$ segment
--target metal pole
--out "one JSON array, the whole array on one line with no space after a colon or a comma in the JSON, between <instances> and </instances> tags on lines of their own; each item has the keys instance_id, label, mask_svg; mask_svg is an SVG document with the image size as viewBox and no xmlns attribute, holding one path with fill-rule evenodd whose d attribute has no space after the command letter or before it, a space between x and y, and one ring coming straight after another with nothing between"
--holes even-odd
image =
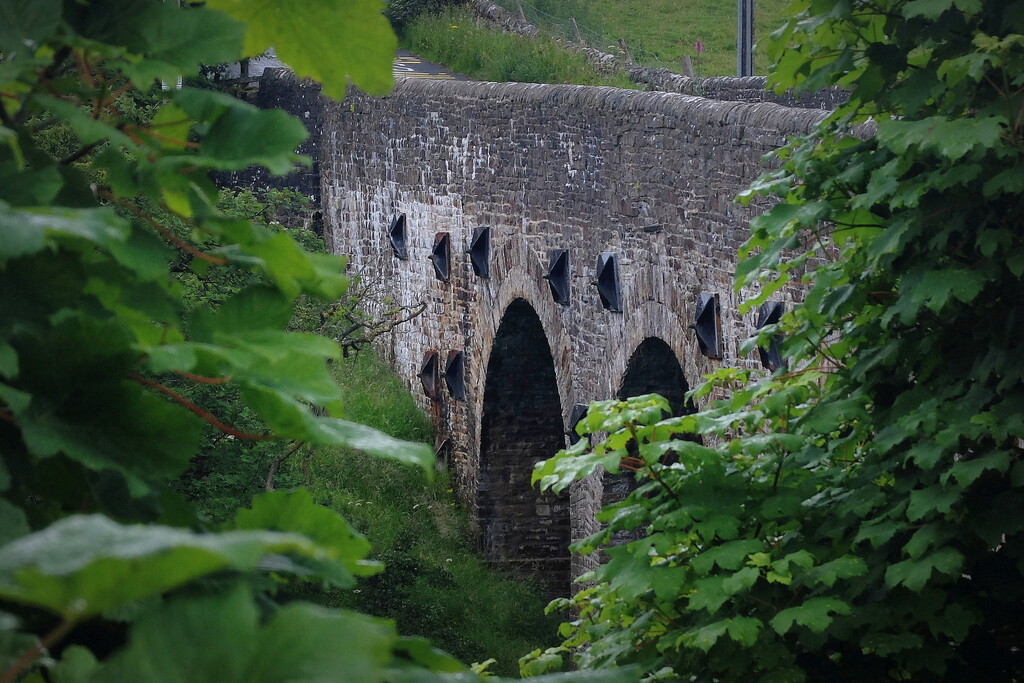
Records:
<instances>
[{"instance_id":1,"label":"metal pole","mask_svg":"<svg viewBox=\"0 0 1024 683\"><path fill-rule=\"evenodd\" d=\"M737 31L737 75L741 77L753 75L753 28L754 0L737 0L738 4Z\"/></svg>"}]
</instances>

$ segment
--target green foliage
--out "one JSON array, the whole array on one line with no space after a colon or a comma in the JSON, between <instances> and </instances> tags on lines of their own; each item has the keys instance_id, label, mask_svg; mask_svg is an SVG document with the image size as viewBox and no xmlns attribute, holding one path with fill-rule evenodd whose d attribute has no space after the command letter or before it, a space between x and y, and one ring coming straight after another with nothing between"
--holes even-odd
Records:
<instances>
[{"instance_id":1,"label":"green foliage","mask_svg":"<svg viewBox=\"0 0 1024 683\"><path fill-rule=\"evenodd\" d=\"M585 42L594 48L613 54L620 52L617 39L625 40L636 63L646 66L664 67L676 72L681 71L680 58L690 56L697 76L736 76L736 40L737 2L716 0L647 0L643 2L616 0L523 0L521 4L528 21L562 38L575 40L575 30L568 21L570 17L575 18ZM768 35L782 24L789 0L757 0L755 4L755 72L764 75L773 62L761 47ZM496 0L496 3L517 14L518 10L515 0ZM698 40L702 46L701 54L695 50Z\"/></svg>"},{"instance_id":2,"label":"green foliage","mask_svg":"<svg viewBox=\"0 0 1024 683\"><path fill-rule=\"evenodd\" d=\"M246 26L244 54L255 57L273 46L281 60L292 68L299 77L317 79L323 86L323 92L330 97L343 99L349 81L365 92L372 94L386 94L394 84L390 66L395 55L396 39L381 11L380 2L353 2L349 0L322 0L312 3L301 0L280 0L274 3L252 2L245 0L207 0L208 6L224 11ZM342 39L337 33L309 29L324 26L351 27ZM228 62L232 59L217 59L208 63Z\"/></svg>"},{"instance_id":3,"label":"green foliage","mask_svg":"<svg viewBox=\"0 0 1024 683\"><path fill-rule=\"evenodd\" d=\"M539 466L534 479L556 489L599 466L635 469L639 488L602 514L608 527L575 549L591 553L616 531L634 531L640 539L607 549L609 560L590 577L597 583L571 599L580 619L562 627L581 667L604 667L637 662L654 678L805 680L1019 680L1023 635L1019 613L1024 594L1024 375L1022 371L1024 244L1021 231L1024 140L1024 3L977 0L880 0L846 3L800 0L771 53L779 63L771 79L778 89L840 85L852 90L850 100L817 128L776 155L780 166L744 196L776 195L780 202L755 221L738 270L738 286L761 291L746 304L748 310L799 279L803 300L759 340L781 331L788 366L769 376L746 370L723 370L694 392L694 398L728 395L696 414L662 421L663 400L647 397L592 406L583 431L610 435L591 449L582 443ZM706 446L673 439L698 434Z\"/></svg>"},{"instance_id":4,"label":"green foliage","mask_svg":"<svg viewBox=\"0 0 1024 683\"><path fill-rule=\"evenodd\" d=\"M454 8L435 14L423 16L407 26L403 35L403 45L428 59L444 64L453 71L481 80L505 82L570 83L590 85L612 85L618 87L635 87L624 74L603 75L595 71L581 55L567 51L562 45L550 38L533 39L489 30L478 26L471 13L465 9Z\"/></svg>"},{"instance_id":5,"label":"green foliage","mask_svg":"<svg viewBox=\"0 0 1024 683\"><path fill-rule=\"evenodd\" d=\"M343 396L327 362L342 356L337 342L294 329L297 302L301 317L315 300L336 301L347 289L343 258L305 251L295 233L239 215L249 201L244 195L229 198L231 212L217 206L221 198L207 173L262 165L278 174L302 160L292 152L306 134L301 124L278 111L260 111L219 93L189 89L160 90L156 82L197 74L200 64L238 59L244 35L255 46L271 40L304 72L326 78L325 89L339 94L346 86L346 74L366 88L388 83L392 41L375 3L208 3L205 7L127 0L91 4L70 0L15 0L0 7L0 663L4 680L324 680L342 671L358 680L400 680L463 670L461 665L417 639L399 639L392 622L296 602L279 608L269 598L292 581L312 580L335 588L379 571L368 544L344 519L314 503L308 492L266 492L218 528L200 523L196 511L170 486L212 432L222 440L258 443L278 456L298 447L297 440L318 446L347 446L432 473L432 456L427 445L409 443L345 419ZM378 65L352 60L365 41L373 42ZM204 388L226 389L234 397L204 404ZM213 8L222 4L246 21L246 25ZM214 412L227 405L240 407L231 417ZM128 636L101 642L112 629ZM64 647L67 634L84 645Z\"/></svg>"},{"instance_id":6,"label":"green foliage","mask_svg":"<svg viewBox=\"0 0 1024 683\"><path fill-rule=\"evenodd\" d=\"M440 12L444 6L458 4L447 0L387 0L384 13L397 34L401 37L408 25L421 16Z\"/></svg>"},{"instance_id":7,"label":"green foliage","mask_svg":"<svg viewBox=\"0 0 1024 683\"><path fill-rule=\"evenodd\" d=\"M375 459L351 449L320 448L294 456L285 475L303 479L317 501L342 513L373 545L371 557L384 562L384 571L360 582L355 591L332 589L322 593L310 583L300 588L309 599L395 620L400 633L429 637L437 646L467 662L494 659L490 672L506 676L517 672L517 659L524 652L556 642L557 619L544 616L541 589L513 580L476 557L470 541L472 534L464 511L456 505L450 474L440 472L430 481L422 471ZM433 441L432 427L400 380L374 355L365 352L337 363L336 374L346 393L346 417L402 438L420 441Z\"/></svg>"}]
</instances>

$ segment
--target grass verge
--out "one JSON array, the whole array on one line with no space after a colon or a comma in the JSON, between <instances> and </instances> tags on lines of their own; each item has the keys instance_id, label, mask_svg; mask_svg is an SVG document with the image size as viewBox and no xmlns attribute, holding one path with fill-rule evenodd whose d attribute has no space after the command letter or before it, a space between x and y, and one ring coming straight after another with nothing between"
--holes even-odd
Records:
<instances>
[{"instance_id":1,"label":"grass verge","mask_svg":"<svg viewBox=\"0 0 1024 683\"><path fill-rule=\"evenodd\" d=\"M635 61L645 66L663 66L679 73L683 54L692 58L697 76L736 76L737 0L520 0L526 16L530 22L555 35L572 37L575 31L570 27L569 18L574 17L585 41L593 47L612 54L619 51L617 39L625 40ZM782 25L785 9L792 0L755 0L755 42L766 39L771 32ZM765 75L770 64L755 49L755 73ZM514 13L518 12L515 0L493 0ZM700 55L695 48L699 40L702 48Z\"/></svg>"},{"instance_id":2,"label":"grass verge","mask_svg":"<svg viewBox=\"0 0 1024 683\"><path fill-rule=\"evenodd\" d=\"M429 60L443 64L452 70L478 80L505 82L567 83L635 88L624 73L608 75L599 74L581 55L567 50L553 38L533 39L489 30L478 26L470 12L463 8L448 8L439 13L421 16L404 28L401 40L402 46Z\"/></svg>"}]
</instances>

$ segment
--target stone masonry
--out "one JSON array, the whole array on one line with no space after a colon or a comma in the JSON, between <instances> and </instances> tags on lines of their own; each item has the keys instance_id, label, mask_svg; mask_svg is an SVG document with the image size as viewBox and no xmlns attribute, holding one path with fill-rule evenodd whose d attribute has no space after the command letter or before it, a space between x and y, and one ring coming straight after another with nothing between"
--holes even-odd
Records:
<instances>
[{"instance_id":1,"label":"stone masonry","mask_svg":"<svg viewBox=\"0 0 1024 683\"><path fill-rule=\"evenodd\" d=\"M579 86L411 80L400 81L390 97L373 98L357 93L303 117L324 122L318 135L322 201L327 239L334 252L351 255L351 273L374 283L376 307L428 303L426 313L396 330L383 351L435 421L442 457L454 471L458 491L480 528L482 546L492 559L535 572L553 593L567 594L567 579L593 566L591 558L568 558L566 543L597 531L595 515L604 494L600 476L576 484L567 497L540 496L527 485L532 464L564 445L574 405L617 396L625 386L634 394L660 390L679 404L683 390L720 365L756 365L756 358L740 356L737 345L754 331L753 315L740 316L737 307L746 294L732 291L736 252L758 207L742 208L732 198L768 168L761 158L793 136L808 133L824 112L772 104L719 101L680 94ZM418 377L430 353L437 352L442 368L451 351L463 352L466 399L458 400L445 388L434 401L425 395ZM701 355L691 326L702 291L720 297L723 358L714 361ZM621 312L604 309L595 286L598 257L605 252L618 258ZM475 228L491 227L490 277L477 277L466 253ZM553 250L568 249L568 303L556 303L546 280ZM430 256L439 234L450 237L450 273L447 281L437 277ZM396 255L389 241L389 226L405 215L407 259ZM275 85L285 102L288 89L307 92L307 88L280 75Z\"/></svg>"},{"instance_id":2,"label":"stone masonry","mask_svg":"<svg viewBox=\"0 0 1024 683\"><path fill-rule=\"evenodd\" d=\"M565 544L597 530L594 514L602 498L601 477L577 484L568 500L537 496L527 485L532 464L563 445L573 405L618 395L636 350L652 337L673 353L679 368L645 374L648 390L674 391L658 382L677 375L691 384L718 364L747 365L757 360L740 357L737 345L753 331L753 320L737 313L741 298L732 288L737 249L744 240L753 211L735 204L733 197L767 169L761 157L785 143L788 136L809 132L824 113L772 104L718 101L685 95L578 86L418 81L400 81L391 97L376 99L358 94L326 108L319 160L327 236L334 251L351 255L353 272L377 282L379 306L428 302L427 313L395 332L385 353L434 417L461 494L481 529L483 545L493 559L531 567L556 590L589 567L580 557L569 564ZM467 399L460 401L444 390L437 402L423 395L417 377L426 356L435 350L443 360L450 351L463 351ZM701 291L720 295L725 358L716 361L701 356L690 326ZM623 311L605 310L594 285L599 254L617 254ZM556 249L568 249L570 294L567 306L556 302L544 277ZM475 227L491 227L490 277L475 276L466 252ZM450 278L438 279L429 258L438 233L447 233L451 242ZM405 215L408 259L397 258L389 244L388 228L398 215Z\"/></svg>"}]
</instances>

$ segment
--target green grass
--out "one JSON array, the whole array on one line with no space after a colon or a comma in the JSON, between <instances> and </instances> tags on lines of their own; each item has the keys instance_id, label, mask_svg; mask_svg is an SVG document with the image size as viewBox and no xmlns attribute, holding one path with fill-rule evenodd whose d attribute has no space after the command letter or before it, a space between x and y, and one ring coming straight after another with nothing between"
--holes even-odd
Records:
<instances>
[{"instance_id":1,"label":"green grass","mask_svg":"<svg viewBox=\"0 0 1024 683\"><path fill-rule=\"evenodd\" d=\"M566 50L552 38L531 39L489 30L479 27L469 12L461 8L449 8L438 14L422 16L406 27L401 38L402 45L426 59L446 65L449 69L478 80L547 83L570 83L590 85L610 85L618 87L635 87L624 74L603 75L594 70L582 56Z\"/></svg>"},{"instance_id":2,"label":"green grass","mask_svg":"<svg viewBox=\"0 0 1024 683\"><path fill-rule=\"evenodd\" d=\"M693 59L697 76L736 75L736 0L521 0L527 18L533 23L560 35L571 35L567 18L575 17L585 38L592 46L607 52L618 51L617 38L624 39L637 63L650 66L663 66L678 72L682 55L688 55ZM783 12L792 0L755 0L755 42L763 39L783 23ZM766 60L755 51L755 72L764 75L768 68ZM517 13L515 0L494 0L500 5ZM699 39L703 45L703 53L698 56L694 47Z\"/></svg>"},{"instance_id":3,"label":"green grass","mask_svg":"<svg viewBox=\"0 0 1024 683\"><path fill-rule=\"evenodd\" d=\"M557 621L543 615L544 602L541 589L509 578L478 558L471 547L469 525L464 512L456 504L448 474L438 472L431 481L424 472L343 449L319 449L291 466L306 478L306 484L318 502L338 510L373 543L373 557L386 563L385 572L361 581L355 591L316 591L301 596L394 619L401 634L427 636L434 644L467 662L496 658L495 672L508 676L518 673L517 658L533 649L555 645ZM433 442L431 425L397 377L369 352L337 364L337 378L346 390L346 417L404 439Z\"/></svg>"}]
</instances>

